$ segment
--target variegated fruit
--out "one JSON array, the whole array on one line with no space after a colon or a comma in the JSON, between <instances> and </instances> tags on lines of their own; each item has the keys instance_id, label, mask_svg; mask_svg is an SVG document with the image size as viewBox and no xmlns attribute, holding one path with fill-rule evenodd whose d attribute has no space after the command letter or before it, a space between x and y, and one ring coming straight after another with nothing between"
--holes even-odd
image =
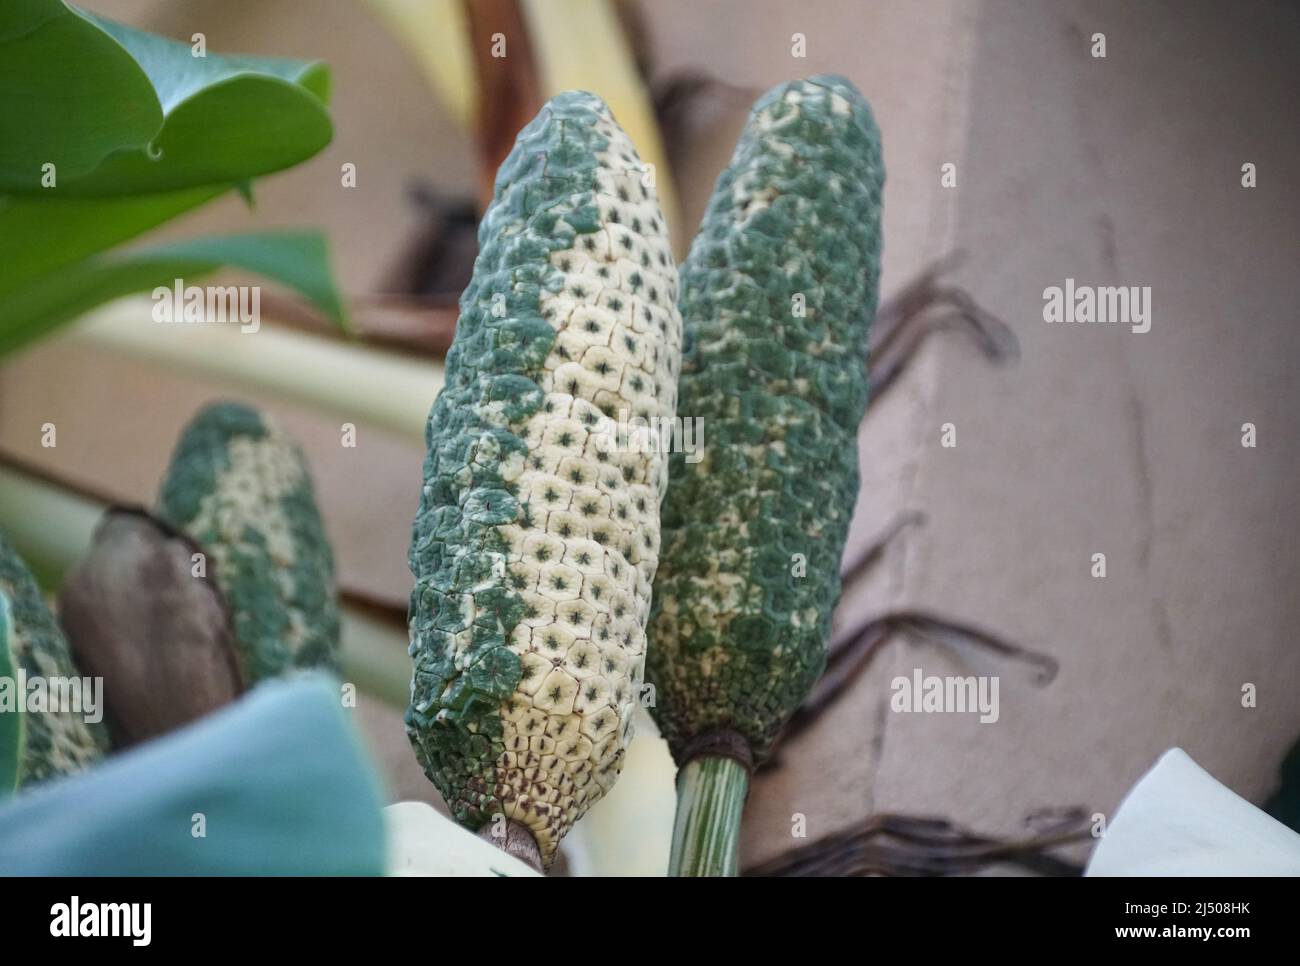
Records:
<instances>
[{"instance_id":1,"label":"variegated fruit","mask_svg":"<svg viewBox=\"0 0 1300 966\"><path fill-rule=\"evenodd\" d=\"M16 784L21 787L82 770L96 763L108 750L109 738L102 720L103 707L89 707L97 695L92 683L88 691L73 661L66 640L29 569L13 547L0 534L0 597L7 601L7 659L0 663L12 669L0 682L0 712L11 726L15 720L9 716L20 716L20 757Z\"/></svg>"},{"instance_id":2,"label":"variegated fruit","mask_svg":"<svg viewBox=\"0 0 1300 966\"><path fill-rule=\"evenodd\" d=\"M206 558L196 562L196 574L214 577L228 605L244 682L249 685L297 668L320 667L338 669L340 624L332 553L318 509L306 461L298 444L266 416L243 404L224 402L207 406L188 424L178 443L160 493L158 515L202 546Z\"/></svg>"},{"instance_id":3,"label":"variegated fruit","mask_svg":"<svg viewBox=\"0 0 1300 966\"><path fill-rule=\"evenodd\" d=\"M864 97L843 77L819 76L778 86L757 102L728 167L721 174L681 275L685 340L679 412L705 423L707 444L698 462L674 452L663 516L664 546L650 628L648 678L656 687L655 719L681 766L700 753L760 760L824 668L831 617L840 592L839 565L858 491L858 428L867 403L867 335L877 304L883 169L878 131Z\"/></svg>"},{"instance_id":4,"label":"variegated fruit","mask_svg":"<svg viewBox=\"0 0 1300 966\"><path fill-rule=\"evenodd\" d=\"M414 678L406 725L418 757L459 821L476 828L498 814L530 830L547 865L566 830L612 785L620 770L642 684L647 619L659 551L659 508L667 481L657 432L674 416L681 340L677 274L650 173L602 100L588 93L569 92L553 98L524 130L498 173L494 197L480 228L480 249L447 362L446 383L429 416L424 484L409 557L415 581L409 612Z\"/></svg>"}]
</instances>

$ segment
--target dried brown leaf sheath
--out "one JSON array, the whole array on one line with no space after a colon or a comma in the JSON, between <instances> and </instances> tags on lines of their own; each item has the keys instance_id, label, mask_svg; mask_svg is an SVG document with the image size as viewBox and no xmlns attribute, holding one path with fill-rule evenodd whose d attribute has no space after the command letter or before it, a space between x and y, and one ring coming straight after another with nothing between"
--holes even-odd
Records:
<instances>
[{"instance_id":1,"label":"dried brown leaf sheath","mask_svg":"<svg viewBox=\"0 0 1300 966\"><path fill-rule=\"evenodd\" d=\"M59 593L59 615L77 663L85 674L103 678L105 714L116 747L128 746L171 731L233 701L243 690L227 606L214 578L194 575L198 544L142 509L114 508L107 511L95 533L89 552L67 576Z\"/></svg>"}]
</instances>

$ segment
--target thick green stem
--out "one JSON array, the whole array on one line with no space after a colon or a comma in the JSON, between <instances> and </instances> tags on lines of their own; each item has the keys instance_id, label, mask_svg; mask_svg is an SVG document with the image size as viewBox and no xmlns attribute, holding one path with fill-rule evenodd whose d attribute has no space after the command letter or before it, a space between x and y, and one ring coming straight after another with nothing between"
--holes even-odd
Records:
<instances>
[{"instance_id":1,"label":"thick green stem","mask_svg":"<svg viewBox=\"0 0 1300 966\"><path fill-rule=\"evenodd\" d=\"M736 758L714 755L703 755L689 761L678 774L678 800L669 870L672 876L734 876L738 874L738 852L741 815L748 788L748 772Z\"/></svg>"}]
</instances>

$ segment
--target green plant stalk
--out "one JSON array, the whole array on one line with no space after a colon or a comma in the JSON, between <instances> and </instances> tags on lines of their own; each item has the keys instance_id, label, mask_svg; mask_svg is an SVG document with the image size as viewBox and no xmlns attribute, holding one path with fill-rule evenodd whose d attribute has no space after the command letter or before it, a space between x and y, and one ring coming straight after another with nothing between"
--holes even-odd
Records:
<instances>
[{"instance_id":1,"label":"green plant stalk","mask_svg":"<svg viewBox=\"0 0 1300 966\"><path fill-rule=\"evenodd\" d=\"M669 868L670 876L711 877L728 877L738 875L738 854L741 817L748 788L748 773L740 762L729 756L705 755L690 760L678 773L678 800Z\"/></svg>"},{"instance_id":2,"label":"green plant stalk","mask_svg":"<svg viewBox=\"0 0 1300 966\"><path fill-rule=\"evenodd\" d=\"M236 325L160 325L151 321L152 301L148 296L121 300L88 314L66 336L67 341L123 356L160 364L170 371L184 373L263 393L358 423L366 423L423 445L428 412L444 380L442 363L283 328L264 316L259 331L243 334Z\"/></svg>"},{"instance_id":3,"label":"green plant stalk","mask_svg":"<svg viewBox=\"0 0 1300 966\"><path fill-rule=\"evenodd\" d=\"M8 466L0 465L0 526L45 589L55 587L90 544L91 537L105 506ZM409 699L410 674L406 630L380 622L359 609L345 604L342 608L342 677L363 691L397 709L405 709Z\"/></svg>"},{"instance_id":4,"label":"green plant stalk","mask_svg":"<svg viewBox=\"0 0 1300 966\"><path fill-rule=\"evenodd\" d=\"M406 629L377 619L344 602L340 607L341 627L341 662L344 676L360 690L382 701L390 707L404 711L410 699L410 659L407 652L408 638Z\"/></svg>"}]
</instances>

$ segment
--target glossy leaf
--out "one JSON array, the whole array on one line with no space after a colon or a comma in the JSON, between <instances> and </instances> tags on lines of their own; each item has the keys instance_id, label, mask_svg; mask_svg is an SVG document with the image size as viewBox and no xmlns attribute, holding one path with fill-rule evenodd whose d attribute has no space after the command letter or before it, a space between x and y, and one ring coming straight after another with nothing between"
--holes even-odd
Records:
<instances>
[{"instance_id":1,"label":"glossy leaf","mask_svg":"<svg viewBox=\"0 0 1300 966\"><path fill-rule=\"evenodd\" d=\"M330 271L327 249L323 237L316 232L279 232L202 238L135 252L90 258L45 274L16 289L0 293L0 356L105 302L126 295L172 286L178 278L188 287L224 266L246 269L283 284L305 296L341 325L345 324L344 311ZM141 318L141 325L154 324L147 318Z\"/></svg>"},{"instance_id":2,"label":"glossy leaf","mask_svg":"<svg viewBox=\"0 0 1300 966\"><path fill-rule=\"evenodd\" d=\"M104 199L0 197L0 265L6 266L0 276L0 294L19 287L30 279L74 263L119 244L215 198L230 188L224 185L151 195Z\"/></svg>"},{"instance_id":3,"label":"glossy leaf","mask_svg":"<svg viewBox=\"0 0 1300 966\"><path fill-rule=\"evenodd\" d=\"M0 12L0 191L40 185L43 164L52 163L67 181L88 174L111 152L144 144L161 128L162 112L152 84L129 53L100 28L59 0L6 0Z\"/></svg>"},{"instance_id":4,"label":"glossy leaf","mask_svg":"<svg viewBox=\"0 0 1300 966\"><path fill-rule=\"evenodd\" d=\"M196 53L190 44L151 35L83 12L59 0L9 0L0 15L0 177L0 193L65 197L109 197L162 192L234 182L289 167L315 154L329 142L333 131L325 105L329 92L329 74L324 64L286 59Z\"/></svg>"},{"instance_id":5,"label":"glossy leaf","mask_svg":"<svg viewBox=\"0 0 1300 966\"><path fill-rule=\"evenodd\" d=\"M326 146L333 132L325 106L331 85L328 70L321 62L216 54L106 20L59 0L7 0L0 8L0 265L0 353L11 350L111 298L206 274L225 264L250 269L296 289L341 323L344 312L329 274L323 240L312 234L247 235L191 242L124 256L92 257L234 188L251 201L251 178L297 164Z\"/></svg>"}]
</instances>

